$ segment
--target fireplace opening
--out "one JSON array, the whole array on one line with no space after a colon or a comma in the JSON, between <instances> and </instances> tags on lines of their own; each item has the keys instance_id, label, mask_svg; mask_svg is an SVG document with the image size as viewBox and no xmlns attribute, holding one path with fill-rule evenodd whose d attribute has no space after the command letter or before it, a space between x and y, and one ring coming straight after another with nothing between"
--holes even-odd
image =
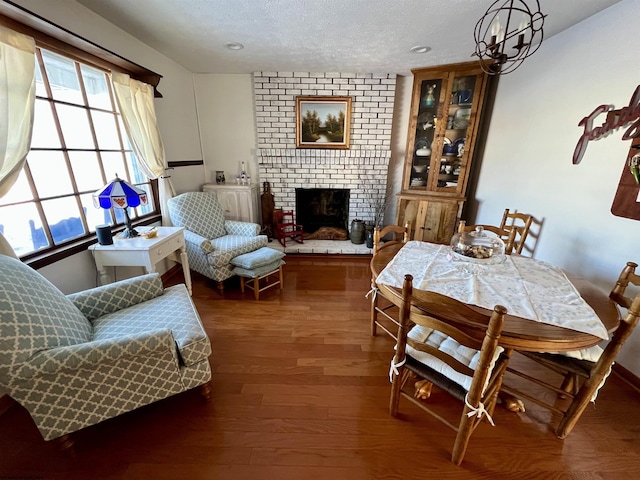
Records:
<instances>
[{"instance_id":1,"label":"fireplace opening","mask_svg":"<svg viewBox=\"0 0 640 480\"><path fill-rule=\"evenodd\" d=\"M305 234L305 238L328 239L346 239L348 234L349 200L349 189L316 188L305 189L296 187L296 223L302 224Z\"/></svg>"}]
</instances>

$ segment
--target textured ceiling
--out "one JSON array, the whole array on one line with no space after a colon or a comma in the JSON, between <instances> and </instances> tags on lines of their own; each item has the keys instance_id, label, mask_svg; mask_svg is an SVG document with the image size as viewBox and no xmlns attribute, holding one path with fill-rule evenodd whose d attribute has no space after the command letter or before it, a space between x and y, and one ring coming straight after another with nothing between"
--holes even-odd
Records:
<instances>
[{"instance_id":1,"label":"textured ceiling","mask_svg":"<svg viewBox=\"0 0 640 480\"><path fill-rule=\"evenodd\" d=\"M248 73L256 71L361 72L378 72L408 74L411 68L465 61L469 61L474 50L473 32L476 23L494 0L173 0L76 0L82 4L194 73ZM545 39L620 1L618 0L540 0L542 12L549 16L545 19ZM428 45L433 49L425 54L411 54L408 49L417 45ZM244 49L232 52L223 45L229 42L238 42L244 45Z\"/></svg>"}]
</instances>

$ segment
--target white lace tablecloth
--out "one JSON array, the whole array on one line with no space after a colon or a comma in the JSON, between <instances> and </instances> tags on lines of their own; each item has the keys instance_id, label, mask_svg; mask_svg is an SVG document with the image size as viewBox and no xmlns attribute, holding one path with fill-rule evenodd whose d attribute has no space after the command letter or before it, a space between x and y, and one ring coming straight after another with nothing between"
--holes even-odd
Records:
<instances>
[{"instance_id":1,"label":"white lace tablecloth","mask_svg":"<svg viewBox=\"0 0 640 480\"><path fill-rule=\"evenodd\" d=\"M599 318L560 269L545 262L527 257L508 255L504 263L492 265L484 265L451 259L448 246L410 240L398 252L376 279L376 283L401 288L405 274L413 275L413 288L432 291L454 298L464 303L490 309L499 304L507 308L509 314L594 335L608 340L607 330Z\"/></svg>"}]
</instances>

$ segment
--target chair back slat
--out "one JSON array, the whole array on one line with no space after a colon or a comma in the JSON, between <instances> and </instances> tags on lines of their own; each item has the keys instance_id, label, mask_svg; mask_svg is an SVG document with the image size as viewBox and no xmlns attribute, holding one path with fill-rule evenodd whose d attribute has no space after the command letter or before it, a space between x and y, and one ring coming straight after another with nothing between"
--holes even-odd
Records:
<instances>
[{"instance_id":1,"label":"chair back slat","mask_svg":"<svg viewBox=\"0 0 640 480\"><path fill-rule=\"evenodd\" d=\"M374 257L382 248L386 248L399 243L405 244L409 239L409 234L411 227L411 222L407 222L404 226L394 225L389 225L382 228L378 227L374 228L374 242L373 253ZM384 242L382 240L390 233L394 234L392 239Z\"/></svg>"}]
</instances>

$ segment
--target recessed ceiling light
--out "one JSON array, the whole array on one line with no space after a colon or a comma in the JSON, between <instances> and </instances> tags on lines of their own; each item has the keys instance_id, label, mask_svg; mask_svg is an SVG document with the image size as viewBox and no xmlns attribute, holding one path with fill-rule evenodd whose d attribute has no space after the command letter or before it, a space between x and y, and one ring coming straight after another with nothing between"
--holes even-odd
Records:
<instances>
[{"instance_id":1,"label":"recessed ceiling light","mask_svg":"<svg viewBox=\"0 0 640 480\"><path fill-rule=\"evenodd\" d=\"M417 54L421 54L429 52L431 49L431 47L427 46L413 46L415 47L411 47L409 51L412 53Z\"/></svg>"},{"instance_id":2,"label":"recessed ceiling light","mask_svg":"<svg viewBox=\"0 0 640 480\"><path fill-rule=\"evenodd\" d=\"M240 43L234 42L229 42L224 44L227 49L234 50L240 50L244 48L244 45Z\"/></svg>"}]
</instances>

